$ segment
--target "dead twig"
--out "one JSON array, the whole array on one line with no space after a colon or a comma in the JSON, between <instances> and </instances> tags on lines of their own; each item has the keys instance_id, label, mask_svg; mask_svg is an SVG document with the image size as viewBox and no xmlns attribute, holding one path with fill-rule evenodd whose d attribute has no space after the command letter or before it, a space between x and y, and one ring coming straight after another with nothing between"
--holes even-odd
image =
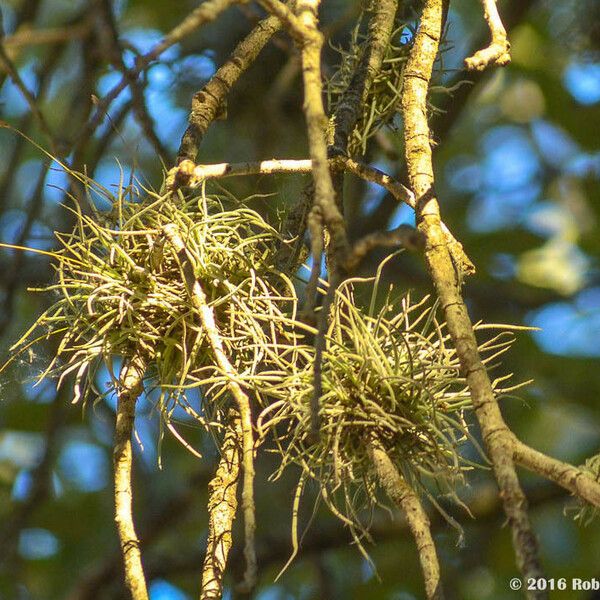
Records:
<instances>
[{"instance_id":1,"label":"dead twig","mask_svg":"<svg viewBox=\"0 0 600 600\"><path fill-rule=\"evenodd\" d=\"M470 57L465 59L465 64L468 70L481 71L491 65L507 66L511 60L509 51L510 45L507 39L506 31L497 9L496 0L481 0L483 7L485 19L488 25L491 36L491 42L487 47L478 51Z\"/></svg>"}]
</instances>

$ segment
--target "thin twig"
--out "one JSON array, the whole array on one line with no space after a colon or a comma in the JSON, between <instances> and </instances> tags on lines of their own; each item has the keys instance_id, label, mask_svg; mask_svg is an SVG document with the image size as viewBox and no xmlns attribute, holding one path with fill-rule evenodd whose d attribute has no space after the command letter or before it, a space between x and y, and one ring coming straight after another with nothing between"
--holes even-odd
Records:
<instances>
[{"instance_id":1,"label":"thin twig","mask_svg":"<svg viewBox=\"0 0 600 600\"><path fill-rule=\"evenodd\" d=\"M411 185L417 197L417 222L426 239L426 260L446 317L447 325L468 384L475 410L491 460L506 514L511 527L518 566L524 579L542 576L536 537L532 530L527 510L527 501L520 485L513 461L511 433L503 419L487 372L480 358L472 325L460 291L460 275L455 270L441 225L439 206L433 192L434 179L429 125L427 119L427 97L433 66L439 47L443 8L443 0L426 0L418 32L406 66L402 102L406 159ZM547 596L544 592L529 592L532 597L542 598Z\"/></svg>"},{"instance_id":2,"label":"thin twig","mask_svg":"<svg viewBox=\"0 0 600 600\"><path fill-rule=\"evenodd\" d=\"M431 528L429 518L415 492L402 476L390 458L379 440L375 436L369 443L369 453L380 484L394 503L402 510L406 518L408 526L415 540L425 583L426 596L428 600L442 600L444 596L440 579L440 567L434 542L431 533Z\"/></svg>"},{"instance_id":3,"label":"thin twig","mask_svg":"<svg viewBox=\"0 0 600 600\"><path fill-rule=\"evenodd\" d=\"M225 353L219 331L214 318L213 310L208 304L205 293L194 273L193 262L175 224L168 224L163 227L164 234L176 253L180 263L188 294L197 314L214 356L215 362L228 378L227 386L238 407L241 424L242 463L244 474L242 490L242 507L244 515L246 569L244 585L250 589L256 584L256 560L254 542L255 533L254 478L254 445L251 410L249 398L240 385L234 368Z\"/></svg>"},{"instance_id":4,"label":"thin twig","mask_svg":"<svg viewBox=\"0 0 600 600\"><path fill-rule=\"evenodd\" d=\"M239 444L242 434L239 416L236 411L231 410L228 416L229 427L226 432L221 448L221 458L215 475L209 484L209 496L208 505L209 521L206 553L202 573L202 584L200 596L200 600L217 600L221 598L223 593L223 579L228 557L232 544L232 528L237 510L237 485L239 477L239 465L240 459Z\"/></svg>"},{"instance_id":5,"label":"thin twig","mask_svg":"<svg viewBox=\"0 0 600 600\"><path fill-rule=\"evenodd\" d=\"M131 439L133 434L136 402L143 389L143 379L146 368L146 360L138 354L125 361L119 377L118 397L113 461L114 460L115 521L117 526L123 558L125 574L125 583L133 600L148 600L147 586L141 559L140 544L135 530L132 509L132 444Z\"/></svg>"},{"instance_id":6,"label":"thin twig","mask_svg":"<svg viewBox=\"0 0 600 600\"><path fill-rule=\"evenodd\" d=\"M224 163L196 165L191 161L185 160L169 172L166 185L167 189L174 189L184 186L194 187L207 179L237 176L279 174L303 174L312 172L312 161L307 159L288 160L284 159L273 159L271 160L237 163ZM329 166L332 171L347 171L366 181L380 185L392 194L399 202L403 202L415 210L416 204L414 194L400 182L378 169L344 156L338 156L329 160ZM443 223L441 225L452 255L453 260L461 269L464 274L472 274L476 268L465 253L462 246ZM352 258L348 255L343 266L346 270L351 269Z\"/></svg>"},{"instance_id":7,"label":"thin twig","mask_svg":"<svg viewBox=\"0 0 600 600\"><path fill-rule=\"evenodd\" d=\"M138 79L137 74L132 73L125 63L123 56L124 49L119 36L117 24L114 17L112 3L108 0L102 0L99 5L102 18L100 32L104 38L110 61L117 70L121 72L128 81L131 90L132 104L135 116L145 136L154 148L159 159L167 165L169 153L157 135L152 118L148 111L144 95L144 87Z\"/></svg>"},{"instance_id":8,"label":"thin twig","mask_svg":"<svg viewBox=\"0 0 600 600\"><path fill-rule=\"evenodd\" d=\"M481 71L491 65L507 66L511 60L509 51L510 45L507 39L506 31L497 9L496 0L481 0L483 7L485 18L489 28L491 36L491 42L487 47L478 51L472 56L465 59L465 65L470 70Z\"/></svg>"},{"instance_id":9,"label":"thin twig","mask_svg":"<svg viewBox=\"0 0 600 600\"><path fill-rule=\"evenodd\" d=\"M59 156L59 154L54 135L44 115L38 105L37 100L32 92L30 91L6 52L2 41L0 38L0 67L7 72L9 76L27 103L31 112L36 120L40 129L46 137L52 151L55 156Z\"/></svg>"},{"instance_id":10,"label":"thin twig","mask_svg":"<svg viewBox=\"0 0 600 600\"><path fill-rule=\"evenodd\" d=\"M250 175L287 174L307 174L312 172L313 164L311 159L273 159L269 160L237 163L195 164L191 161L187 160L170 170L167 180L167 188L172 189L184 186L195 187L203 181L208 179ZM347 170L353 174L365 180L382 186L398 199L415 209L415 196L411 191L399 182L378 169L349 158L340 156L328 160L329 167L334 170Z\"/></svg>"},{"instance_id":11,"label":"thin twig","mask_svg":"<svg viewBox=\"0 0 600 600\"><path fill-rule=\"evenodd\" d=\"M216 19L218 15L239 0L207 0L183 19L181 23L174 28L158 43L147 53L137 58L135 66L127 76L123 76L120 81L97 104L95 113L82 129L75 145L76 150L84 145L93 134L102 121L108 109L112 103L128 85L132 77L136 77L143 71L166 50L203 25Z\"/></svg>"}]
</instances>

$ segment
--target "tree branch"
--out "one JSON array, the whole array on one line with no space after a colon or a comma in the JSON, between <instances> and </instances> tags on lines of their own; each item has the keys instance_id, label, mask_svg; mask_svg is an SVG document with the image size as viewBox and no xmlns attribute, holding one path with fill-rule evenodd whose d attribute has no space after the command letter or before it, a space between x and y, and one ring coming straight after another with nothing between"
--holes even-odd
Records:
<instances>
[{"instance_id":1,"label":"tree branch","mask_svg":"<svg viewBox=\"0 0 600 600\"><path fill-rule=\"evenodd\" d=\"M23 30L16 31L14 34L6 36L3 41L4 46L8 52L13 58L16 50L24 47L40 45L59 44L86 37L91 29L91 24L88 20L82 23L69 26L32 29L27 28Z\"/></svg>"},{"instance_id":2,"label":"tree branch","mask_svg":"<svg viewBox=\"0 0 600 600\"><path fill-rule=\"evenodd\" d=\"M166 182L166 188L171 190L184 186L193 187L208 179L237 176L279 174L304 174L312 172L312 161L307 159L293 160L279 159L261 161L238 163L226 163L194 165L192 161L185 160L176 167L170 170ZM415 210L416 206L414 194L400 182L378 169L344 156L338 156L327 161L332 172L347 171L366 181L380 185L393 195L398 202L404 202ZM460 244L442 221L441 225L454 262L459 265L464 273L473 273L475 268ZM349 253L343 265L346 270L352 270L352 265L356 256L349 257L355 251L354 247ZM370 233L369 238L374 239Z\"/></svg>"},{"instance_id":3,"label":"tree branch","mask_svg":"<svg viewBox=\"0 0 600 600\"><path fill-rule=\"evenodd\" d=\"M513 437L513 454L515 462L525 468L544 477L553 482L592 505L600 508L600 483L589 474L574 466L548 456L526 445L515 437Z\"/></svg>"},{"instance_id":4,"label":"tree branch","mask_svg":"<svg viewBox=\"0 0 600 600\"><path fill-rule=\"evenodd\" d=\"M509 64L511 60L509 51L510 45L507 39L507 35L496 6L496 0L481 0L483 6L485 18L491 33L491 42L487 47L478 51L472 56L465 59L465 65L469 70L482 71L487 67L494 64L501 66L505 66Z\"/></svg>"},{"instance_id":5,"label":"tree branch","mask_svg":"<svg viewBox=\"0 0 600 600\"><path fill-rule=\"evenodd\" d=\"M254 480L254 444L250 400L238 382L235 370L225 353L212 309L208 304L205 293L194 273L193 263L176 225L171 223L164 226L163 232L178 257L189 297L195 309L212 351L216 363L228 379L227 386L238 407L241 426L242 461L244 476L242 491L242 509L244 514L246 567L245 586L250 589L256 584L256 560L254 544L255 532L255 511L253 486Z\"/></svg>"},{"instance_id":6,"label":"tree branch","mask_svg":"<svg viewBox=\"0 0 600 600\"><path fill-rule=\"evenodd\" d=\"M261 21L235 48L228 59L217 71L204 87L194 95L189 119L189 125L182 138L177 157L178 163L186 159L195 161L203 138L214 119L222 112L228 94L239 78L257 58L259 54L273 36L281 27L281 21L275 15Z\"/></svg>"},{"instance_id":7,"label":"tree branch","mask_svg":"<svg viewBox=\"0 0 600 600\"><path fill-rule=\"evenodd\" d=\"M443 7L442 0L426 0L418 32L406 66L402 102L406 159L411 185L417 197L417 222L426 239L426 260L446 317L448 327L465 375L485 443L490 456L506 514L511 527L518 566L524 578L540 577L542 573L537 551L537 541L531 527L527 510L527 501L520 485L513 461L511 433L504 421L496 400L489 377L479 355L477 343L469 316L460 291L460 273L456 273L441 225L439 206L433 191L434 180L429 125L427 119L427 97L433 66L439 47ZM530 592L531 597L546 597L545 592Z\"/></svg>"},{"instance_id":8,"label":"tree branch","mask_svg":"<svg viewBox=\"0 0 600 600\"><path fill-rule=\"evenodd\" d=\"M138 354L130 359L126 359L120 374L119 380L117 410L113 459L114 465L115 518L123 557L126 585L133 600L148 600L147 586L142 564L138 537L135 530L132 511L132 447L131 438L133 434L136 402L143 389L143 379L146 369L146 360Z\"/></svg>"},{"instance_id":9,"label":"tree branch","mask_svg":"<svg viewBox=\"0 0 600 600\"><path fill-rule=\"evenodd\" d=\"M463 71L458 72L452 80L448 82L447 86L456 90L450 95L441 96L436 101L437 112L431 115L430 121L433 138L440 147L460 118L469 100L478 86L484 79L484 71ZM359 228L364 231L371 231L382 228L396 209L394 199L386 195L370 216L361 215L357 222L348 224L350 231ZM536 4L536 0L512 0L503 4L504 23L508 32L523 21L532 6ZM487 39L479 33L472 47L480 47L484 45ZM404 179L404 167L399 167L396 179Z\"/></svg>"},{"instance_id":10,"label":"tree branch","mask_svg":"<svg viewBox=\"0 0 600 600\"><path fill-rule=\"evenodd\" d=\"M202 584L200 596L200 600L219 600L223 593L223 580L228 556L232 543L232 528L237 510L237 484L239 477L239 440L242 434L239 416L236 411L230 411L228 417L229 427L226 431L221 450L221 458L215 475L209 484L209 496L208 505L209 521L206 553L202 573Z\"/></svg>"},{"instance_id":11,"label":"tree branch","mask_svg":"<svg viewBox=\"0 0 600 600\"><path fill-rule=\"evenodd\" d=\"M194 473L185 481L184 485L153 510L145 515L146 520L139 528L141 532L140 537L141 546L147 549L166 532L176 531L175 525L185 519L191 509L195 504L196 497L193 491L203 489L210 481L209 465L205 458L199 470ZM119 577L120 553L108 555L102 562L97 561L81 572L79 578L66 597L69 600L95 600L100 594L100 590L107 587ZM146 571L150 572L147 566Z\"/></svg>"},{"instance_id":12,"label":"tree branch","mask_svg":"<svg viewBox=\"0 0 600 600\"><path fill-rule=\"evenodd\" d=\"M366 256L369 253L376 248L398 248L403 247L409 250L422 250L424 246L424 239L421 232L408 224L401 224L400 226L392 230L384 232L375 232L364 236L356 242L354 244L345 264L347 270L351 272L355 270Z\"/></svg>"},{"instance_id":13,"label":"tree branch","mask_svg":"<svg viewBox=\"0 0 600 600\"><path fill-rule=\"evenodd\" d=\"M399 202L403 202L409 205L411 208L416 209L415 195L396 179L375 168L365 165L354 160L340 157L336 160L342 164L346 170L363 179L380 185L386 189ZM474 265L464 250L462 245L452 234L444 222L440 222L446 242L454 264L457 265L461 272L466 275L473 274L476 270Z\"/></svg>"},{"instance_id":14,"label":"tree branch","mask_svg":"<svg viewBox=\"0 0 600 600\"><path fill-rule=\"evenodd\" d=\"M368 448L370 457L377 475L380 484L390 498L404 513L408 526L415 540L425 583L426 597L430 600L442 600L444 596L440 578L440 567L434 542L431 533L430 521L416 493L401 475L378 439L374 438L370 442Z\"/></svg>"}]
</instances>

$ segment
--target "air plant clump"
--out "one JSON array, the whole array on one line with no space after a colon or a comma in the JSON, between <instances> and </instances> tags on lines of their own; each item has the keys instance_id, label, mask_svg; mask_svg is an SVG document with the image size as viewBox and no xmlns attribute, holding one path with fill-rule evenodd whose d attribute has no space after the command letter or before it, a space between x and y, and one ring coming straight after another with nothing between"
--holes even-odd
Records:
<instances>
[{"instance_id":1,"label":"air plant clump","mask_svg":"<svg viewBox=\"0 0 600 600\"><path fill-rule=\"evenodd\" d=\"M593 505L580 498L578 498L574 506L566 509L573 513L573 519L581 524L581 525L586 526L590 524L598 517L599 509ZM581 470L590 476L596 481L600 481L600 454L596 454L586 460L584 464L580 466Z\"/></svg>"},{"instance_id":2,"label":"air plant clump","mask_svg":"<svg viewBox=\"0 0 600 600\"><path fill-rule=\"evenodd\" d=\"M408 24L398 24L391 36L381 67L374 79L363 107L363 111L348 142L348 151L350 156L365 155L368 140L384 126L391 126L398 109L401 97L404 66L408 58L410 47L409 41L414 35L406 35L410 29ZM353 30L349 49L335 48L341 57L341 62L333 75L327 82L326 88L330 115L334 114L337 107L350 83L358 65L369 46L368 37L363 34L358 26Z\"/></svg>"},{"instance_id":3,"label":"air plant clump","mask_svg":"<svg viewBox=\"0 0 600 600\"><path fill-rule=\"evenodd\" d=\"M375 309L381 272L381 266L375 279L347 280L336 292L323 360L319 439L315 440L311 430L310 404L313 391L313 361L307 357L304 368L293 373L273 395L279 397L259 417L259 430L272 432L281 461L275 479L291 464L301 468L299 492L307 479L316 480L327 506L352 529L358 542L368 529L361 521L379 501L375 492L378 484L369 451L373 439L384 449L405 480L427 497L454 524L435 498L441 494L460 502L456 493L457 486L464 481L464 473L478 464L465 457L462 446L469 439L479 448L469 433L467 415L471 407L470 395L460 369L459 361L444 324L437 320L435 304L429 304L427 298L413 304L408 294L398 303L390 301L390 293L380 309ZM487 364L509 347L512 333L504 330L480 346ZM368 282L373 288L369 310L362 310L355 302L354 289ZM505 376L494 383L497 393L508 391L498 389Z\"/></svg>"},{"instance_id":4,"label":"air plant clump","mask_svg":"<svg viewBox=\"0 0 600 600\"><path fill-rule=\"evenodd\" d=\"M196 279L212 309L225 351L241 384L259 394L264 384L288 367L287 360L294 360L294 337L286 323L295 316L296 298L291 280L271 268L273 255L280 243L280 235L251 208L207 196L204 190L191 197L179 193L161 195L132 186L119 186L117 196L81 175L89 193L99 195L113 206L110 212L93 211L89 216L71 208L76 224L71 234L56 234L62 248L52 253L57 281L43 291L52 291L57 299L12 349L18 354L40 340L53 337L58 339L56 354L39 379L55 375L61 383L68 374L75 374L73 402L99 392L94 384L99 367L106 365L114 388L118 383L112 367L115 358L142 354L160 394L159 405L167 418L177 403L206 425L210 419L222 420L220 399L226 396L227 376L220 371L189 295L181 260L164 233L167 226L182 239ZM187 401L185 390L200 387L206 401L199 415Z\"/></svg>"}]
</instances>

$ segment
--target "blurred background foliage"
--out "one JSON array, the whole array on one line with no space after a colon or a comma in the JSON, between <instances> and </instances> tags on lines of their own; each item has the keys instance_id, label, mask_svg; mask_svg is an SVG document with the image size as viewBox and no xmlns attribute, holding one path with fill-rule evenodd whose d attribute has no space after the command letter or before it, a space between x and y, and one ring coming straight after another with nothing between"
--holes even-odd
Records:
<instances>
[{"instance_id":1,"label":"blurred background foliage","mask_svg":"<svg viewBox=\"0 0 600 600\"><path fill-rule=\"evenodd\" d=\"M518 381L533 379L534 383L502 403L509 424L528 444L577 465L599 450L600 434L600 135L600 4L594 0L507 0L499 4L512 42L513 65L478 76L462 72L463 58L485 43L487 35L478 1L451 2L446 43L432 96L437 187L444 218L479 269L464 289L473 320L537 326L540 330L520 336L501 367ZM172 47L140 77L140 87L149 119L142 126L129 89L123 91L91 138L84 131L97 102L122 78L99 14L111 5L127 67L195 7L196 3L147 0L3 0L1 7L4 51L33 95L49 126L56 152L109 188L133 172L145 185L160 186L163 163L170 168L186 125L191 98L263 14L252 3L228 10L219 20ZM50 351L39 347L0 380L0 599L123 598L117 541L113 526L110 474L114 401L110 398L84 408L71 406L67 392L56 391L53 380L32 386ZM321 508L304 539L303 552L275 584L273 580L291 552L290 523L293 477L272 485L266 480L276 464L264 456L258 464L257 494L260 583L254 597L260 600L323 599L407 600L420 597L422 584L416 553L400 519L378 514L374 526L376 575L349 542L348 532ZM151 393L139 402L136 484L136 514L154 600L182 600L196 596L206 531L206 485L215 465L215 445L188 421L187 438L206 455L201 462L168 436L159 448L159 421ZM289 39L280 34L271 42L229 96L226 120L215 121L201 147L200 162L307 157L298 61ZM489 474L481 470L461 494L478 519L451 508L467 530L460 546L454 529L434 518L448 598L514 598L507 581L516 573L509 537ZM68 181L57 165L9 129L0 129L0 239L45 250L56 246L52 231L70 227L68 214L60 207ZM566 494L533 476L523 475L548 577L599 577L600 524L581 526L562 513L572 504ZM45 257L0 250L0 331L2 356L49 300L26 289L50 282L53 272ZM352 237L414 220L410 210L372 186L349 178L346 185L346 213ZM285 176L237 178L226 183L235 195L270 194L251 203L273 221L294 203L307 178ZM52 144L6 71L0 69L0 117L50 150ZM324 54L325 72L331 75L339 56L331 47L347 44L359 4L348 0L324 0L322 18L330 43ZM365 160L403 179L402 137L391 128L374 137ZM420 257L403 254L385 271L399 291L414 290L416 298L432 289ZM227 594L236 599L235 582L243 567L237 543ZM560 598L593 598L592 592L562 592ZM305 501L301 521L307 526L313 505ZM381 255L374 255L361 271L370 274Z\"/></svg>"}]
</instances>

